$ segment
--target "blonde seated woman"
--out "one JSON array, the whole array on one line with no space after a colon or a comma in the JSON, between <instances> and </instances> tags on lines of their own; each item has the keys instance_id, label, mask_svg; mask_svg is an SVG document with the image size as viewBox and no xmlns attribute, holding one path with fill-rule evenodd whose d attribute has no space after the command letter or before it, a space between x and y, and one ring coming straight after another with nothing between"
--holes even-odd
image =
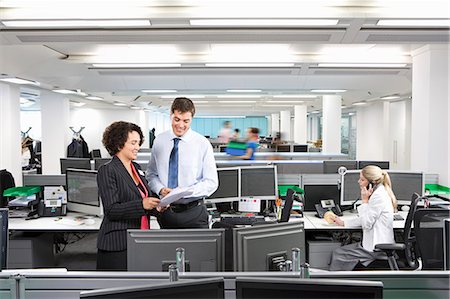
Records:
<instances>
[{"instance_id":1,"label":"blonde seated woman","mask_svg":"<svg viewBox=\"0 0 450 299\"><path fill-rule=\"evenodd\" d=\"M331 271L352 271L359 262L366 267L372 262L380 258L386 257L384 253L375 252L373 251L376 244L391 243L395 243L393 227L393 214L397 209L397 201L392 189L391 181L387 172L374 165L370 165L363 168L360 173L360 177L358 181L361 191L361 197L362 203L358 208L358 217L353 218L345 221L334 215L333 218L334 223L340 226L357 227L361 227L363 232L362 243L355 243L343 246L337 249L333 252L329 269Z\"/></svg>"}]
</instances>

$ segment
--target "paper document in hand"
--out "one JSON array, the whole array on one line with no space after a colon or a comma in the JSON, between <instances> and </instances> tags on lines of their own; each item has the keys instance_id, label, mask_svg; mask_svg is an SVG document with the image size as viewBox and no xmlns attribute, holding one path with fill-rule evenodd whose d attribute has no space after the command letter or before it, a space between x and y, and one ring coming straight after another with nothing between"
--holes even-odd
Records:
<instances>
[{"instance_id":1,"label":"paper document in hand","mask_svg":"<svg viewBox=\"0 0 450 299\"><path fill-rule=\"evenodd\" d=\"M159 205L157 206L163 207L167 206L176 201L182 198L188 197L192 195L193 194L193 190L189 188L186 188L178 187L174 189L162 199L161 200Z\"/></svg>"}]
</instances>

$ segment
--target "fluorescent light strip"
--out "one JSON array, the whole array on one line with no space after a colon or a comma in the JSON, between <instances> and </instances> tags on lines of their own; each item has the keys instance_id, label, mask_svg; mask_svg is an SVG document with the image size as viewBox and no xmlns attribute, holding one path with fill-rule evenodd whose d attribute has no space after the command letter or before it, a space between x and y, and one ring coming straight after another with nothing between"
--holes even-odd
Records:
<instances>
[{"instance_id":1,"label":"fluorescent light strip","mask_svg":"<svg viewBox=\"0 0 450 299\"><path fill-rule=\"evenodd\" d=\"M266 101L266 103L274 103L289 104L287 103L297 104L304 103L304 101L286 101L280 100L282 101L276 100L268 100L270 101Z\"/></svg>"},{"instance_id":2,"label":"fluorescent light strip","mask_svg":"<svg viewBox=\"0 0 450 299\"><path fill-rule=\"evenodd\" d=\"M130 109L136 110L140 110L141 108L142 107L134 106L130 106Z\"/></svg>"},{"instance_id":3,"label":"fluorescent light strip","mask_svg":"<svg viewBox=\"0 0 450 299\"><path fill-rule=\"evenodd\" d=\"M398 99L401 97L399 96L391 95L393 96L386 96L379 98L383 100L389 100Z\"/></svg>"},{"instance_id":4,"label":"fluorescent light strip","mask_svg":"<svg viewBox=\"0 0 450 299\"><path fill-rule=\"evenodd\" d=\"M241 93L239 92L246 93L250 93L255 92L255 93L263 91L259 89L228 89L227 92L233 93L237 92L235 93Z\"/></svg>"},{"instance_id":5,"label":"fluorescent light strip","mask_svg":"<svg viewBox=\"0 0 450 299\"><path fill-rule=\"evenodd\" d=\"M432 27L450 27L450 20L446 19L420 19L398 20L391 19L393 20L379 20L377 23L378 26L404 26L419 27L423 26Z\"/></svg>"},{"instance_id":6,"label":"fluorescent light strip","mask_svg":"<svg viewBox=\"0 0 450 299\"><path fill-rule=\"evenodd\" d=\"M176 90L161 90L153 89L155 90L151 89L143 89L145 90L141 90L141 92L148 93L175 93L178 91Z\"/></svg>"},{"instance_id":7,"label":"fluorescent light strip","mask_svg":"<svg viewBox=\"0 0 450 299\"><path fill-rule=\"evenodd\" d=\"M186 97L192 99L202 99L206 97L203 95L183 95ZM173 100L173 95L161 95L160 98L163 99L169 99Z\"/></svg>"},{"instance_id":8,"label":"fluorescent light strip","mask_svg":"<svg viewBox=\"0 0 450 299\"><path fill-rule=\"evenodd\" d=\"M247 67L251 68L252 67L279 67L293 67L295 63L205 63L206 68L207 67L225 67L223 68L230 67Z\"/></svg>"},{"instance_id":9,"label":"fluorescent light strip","mask_svg":"<svg viewBox=\"0 0 450 299\"><path fill-rule=\"evenodd\" d=\"M113 105L120 106L127 106L127 104L120 102L114 102Z\"/></svg>"},{"instance_id":10,"label":"fluorescent light strip","mask_svg":"<svg viewBox=\"0 0 450 299\"><path fill-rule=\"evenodd\" d=\"M77 92L73 90L61 89L55 89L51 91L62 94L77 94Z\"/></svg>"},{"instance_id":11,"label":"fluorescent light strip","mask_svg":"<svg viewBox=\"0 0 450 299\"><path fill-rule=\"evenodd\" d=\"M208 101L195 101L194 99L193 103L196 104L206 104L210 102Z\"/></svg>"},{"instance_id":12,"label":"fluorescent light strip","mask_svg":"<svg viewBox=\"0 0 450 299\"><path fill-rule=\"evenodd\" d=\"M256 101L218 101L219 103L224 104L243 104L252 103L256 103Z\"/></svg>"},{"instance_id":13,"label":"fluorescent light strip","mask_svg":"<svg viewBox=\"0 0 450 299\"><path fill-rule=\"evenodd\" d=\"M338 19L193 19L189 21L191 26L333 26L338 24Z\"/></svg>"},{"instance_id":14,"label":"fluorescent light strip","mask_svg":"<svg viewBox=\"0 0 450 299\"><path fill-rule=\"evenodd\" d=\"M130 63L95 63L91 65L95 68L168 68L181 67L181 64L177 63L160 63L162 64L154 63L134 63L136 64Z\"/></svg>"},{"instance_id":15,"label":"fluorescent light strip","mask_svg":"<svg viewBox=\"0 0 450 299\"><path fill-rule=\"evenodd\" d=\"M263 104L265 105L261 105L261 107L291 107L294 105L285 105L287 104L283 105L279 105L273 104L274 105L268 104Z\"/></svg>"},{"instance_id":16,"label":"fluorescent light strip","mask_svg":"<svg viewBox=\"0 0 450 299\"><path fill-rule=\"evenodd\" d=\"M403 68L407 66L407 64L394 64L378 63L380 64L374 63L353 63L355 64L349 63L320 63L319 62L318 67L338 67L359 68Z\"/></svg>"},{"instance_id":17,"label":"fluorescent light strip","mask_svg":"<svg viewBox=\"0 0 450 299\"><path fill-rule=\"evenodd\" d=\"M102 97L94 96L87 96L86 99L97 101L100 101L104 99Z\"/></svg>"},{"instance_id":18,"label":"fluorescent light strip","mask_svg":"<svg viewBox=\"0 0 450 299\"><path fill-rule=\"evenodd\" d=\"M239 98L237 99L242 98L261 98L261 96L259 95L217 95L218 98Z\"/></svg>"},{"instance_id":19,"label":"fluorescent light strip","mask_svg":"<svg viewBox=\"0 0 450 299\"><path fill-rule=\"evenodd\" d=\"M28 80L20 78L10 77L8 78L4 78L0 79L0 81L8 82L11 83L24 85L27 84L39 86L40 84L39 82L35 81Z\"/></svg>"},{"instance_id":20,"label":"fluorescent light strip","mask_svg":"<svg viewBox=\"0 0 450 299\"><path fill-rule=\"evenodd\" d=\"M273 98L300 98L304 99L311 98L315 98L319 97L316 95L309 95L302 94L298 95L273 95Z\"/></svg>"},{"instance_id":21,"label":"fluorescent light strip","mask_svg":"<svg viewBox=\"0 0 450 299\"><path fill-rule=\"evenodd\" d=\"M7 27L68 27L146 27L151 26L150 20L89 20L78 19L74 20L21 20L1 21Z\"/></svg>"},{"instance_id":22,"label":"fluorescent light strip","mask_svg":"<svg viewBox=\"0 0 450 299\"><path fill-rule=\"evenodd\" d=\"M351 105L357 106L360 106L368 104L365 102L356 102Z\"/></svg>"},{"instance_id":23,"label":"fluorescent light strip","mask_svg":"<svg viewBox=\"0 0 450 299\"><path fill-rule=\"evenodd\" d=\"M343 89L341 90L342 89L330 90L322 90L319 89L315 90L311 90L311 92L322 93L338 93L345 92L348 91Z\"/></svg>"}]
</instances>

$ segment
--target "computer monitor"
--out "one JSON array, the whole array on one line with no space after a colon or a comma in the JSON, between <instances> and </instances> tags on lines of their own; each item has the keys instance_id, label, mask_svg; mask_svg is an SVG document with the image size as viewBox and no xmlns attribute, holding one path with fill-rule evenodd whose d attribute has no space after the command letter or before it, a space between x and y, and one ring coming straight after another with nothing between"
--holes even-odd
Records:
<instances>
[{"instance_id":1,"label":"computer monitor","mask_svg":"<svg viewBox=\"0 0 450 299\"><path fill-rule=\"evenodd\" d=\"M337 206L340 201L340 192L337 184L303 184L304 196L304 210L309 212L316 211L315 204L320 204L320 200L332 199Z\"/></svg>"},{"instance_id":2,"label":"computer monitor","mask_svg":"<svg viewBox=\"0 0 450 299\"><path fill-rule=\"evenodd\" d=\"M110 161L111 161L111 158L98 158L94 159L94 169L97 170L99 169L99 167L105 164Z\"/></svg>"},{"instance_id":3,"label":"computer monitor","mask_svg":"<svg viewBox=\"0 0 450 299\"><path fill-rule=\"evenodd\" d=\"M83 213L92 215L101 216L103 213L103 209L98 192L96 176L98 171L74 169L67 169L66 178L67 202L67 210L70 211Z\"/></svg>"},{"instance_id":4,"label":"computer monitor","mask_svg":"<svg viewBox=\"0 0 450 299\"><path fill-rule=\"evenodd\" d=\"M210 196L206 200L205 198L205 203L216 203L238 201L240 198L240 167L230 167L228 168L221 168L217 169L219 185L217 190Z\"/></svg>"},{"instance_id":5,"label":"computer monitor","mask_svg":"<svg viewBox=\"0 0 450 299\"><path fill-rule=\"evenodd\" d=\"M89 158L61 158L60 160L61 174L66 174L66 170L69 168L78 169L84 169L91 170L91 163Z\"/></svg>"},{"instance_id":6,"label":"computer monitor","mask_svg":"<svg viewBox=\"0 0 450 299\"><path fill-rule=\"evenodd\" d=\"M7 268L8 246L9 237L8 228L8 208L0 208L0 270L5 269Z\"/></svg>"},{"instance_id":7,"label":"computer monitor","mask_svg":"<svg viewBox=\"0 0 450 299\"><path fill-rule=\"evenodd\" d=\"M343 166L344 167L348 170L354 170L358 169L357 166L357 161L353 160L341 160L343 161L335 160L325 160L327 161L323 161L323 173L326 174L338 173L338 169Z\"/></svg>"},{"instance_id":8,"label":"computer monitor","mask_svg":"<svg viewBox=\"0 0 450 299\"><path fill-rule=\"evenodd\" d=\"M254 199L275 200L278 196L277 173L277 168L273 165L268 166L255 166L241 167L241 182L240 186L241 192L241 198L246 198L251 197Z\"/></svg>"},{"instance_id":9,"label":"computer monitor","mask_svg":"<svg viewBox=\"0 0 450 299\"><path fill-rule=\"evenodd\" d=\"M308 152L308 145L306 144L294 144L293 147L293 152Z\"/></svg>"},{"instance_id":10,"label":"computer monitor","mask_svg":"<svg viewBox=\"0 0 450 299\"><path fill-rule=\"evenodd\" d=\"M399 205L409 205L411 201L411 197L413 193L417 193L422 197L424 193L424 179L423 172L401 171L391 171L387 171L391 180L393 191L397 199ZM358 182L360 174L360 170L356 170L352 171L348 171L341 179L341 197L340 201L342 206L350 205L360 198L360 188Z\"/></svg>"},{"instance_id":11,"label":"computer monitor","mask_svg":"<svg viewBox=\"0 0 450 299\"><path fill-rule=\"evenodd\" d=\"M172 282L158 282L155 284L132 286L118 287L85 291L80 292L80 298L101 299L124 299L129 298L133 299L156 298L190 298L194 299L211 298L224 298L225 294L224 287L224 279L221 277L217 278L208 278L188 280L180 280Z\"/></svg>"},{"instance_id":12,"label":"computer monitor","mask_svg":"<svg viewBox=\"0 0 450 299\"><path fill-rule=\"evenodd\" d=\"M285 145L277 145L276 148L276 152L291 152L291 145L289 144Z\"/></svg>"},{"instance_id":13,"label":"computer monitor","mask_svg":"<svg viewBox=\"0 0 450 299\"><path fill-rule=\"evenodd\" d=\"M272 298L351 298L372 299L383 298L383 283L379 281L346 280L324 279L308 279L288 278L236 277L236 298L240 298L244 299L255 298L265 299Z\"/></svg>"},{"instance_id":14,"label":"computer monitor","mask_svg":"<svg viewBox=\"0 0 450 299\"><path fill-rule=\"evenodd\" d=\"M298 248L302 249L301 256L302 263L305 261L305 253L304 249L305 239L303 222L290 222L270 224L266 224L257 226L233 228L233 253L234 271L262 271L277 270L277 263L284 260L288 259L292 260L292 248Z\"/></svg>"},{"instance_id":15,"label":"computer monitor","mask_svg":"<svg viewBox=\"0 0 450 299\"><path fill-rule=\"evenodd\" d=\"M225 229L161 229L159 230L127 230L127 253L128 271L152 271L156 272L167 271L168 266L175 263L176 249L180 247L185 249L185 253L186 269L195 272L215 272L224 270L225 262Z\"/></svg>"},{"instance_id":16,"label":"computer monitor","mask_svg":"<svg viewBox=\"0 0 450 299\"><path fill-rule=\"evenodd\" d=\"M90 153L91 159L101 158L101 153L100 149L93 149Z\"/></svg>"},{"instance_id":17,"label":"computer monitor","mask_svg":"<svg viewBox=\"0 0 450 299\"><path fill-rule=\"evenodd\" d=\"M379 167L382 169L389 169L390 163L389 161L358 161L358 169L362 169L366 166L370 165L374 165Z\"/></svg>"}]
</instances>

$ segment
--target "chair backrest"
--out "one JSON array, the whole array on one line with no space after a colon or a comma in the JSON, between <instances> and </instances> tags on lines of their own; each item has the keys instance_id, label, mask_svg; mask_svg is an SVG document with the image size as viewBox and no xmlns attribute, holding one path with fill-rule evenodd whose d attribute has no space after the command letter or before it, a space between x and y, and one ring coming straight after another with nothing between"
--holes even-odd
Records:
<instances>
[{"instance_id":1,"label":"chair backrest","mask_svg":"<svg viewBox=\"0 0 450 299\"><path fill-rule=\"evenodd\" d=\"M409 241L411 241L411 228L414 216L415 211L416 213L418 202L420 201L421 197L418 193L413 193L411 200L409 212L408 212L404 227L403 235L404 241L405 243Z\"/></svg>"},{"instance_id":2,"label":"chair backrest","mask_svg":"<svg viewBox=\"0 0 450 299\"><path fill-rule=\"evenodd\" d=\"M418 209L414 215L414 230L416 238L416 253L421 257L422 263L422 270L444 270L444 264L443 234L444 224L444 219L450 218L450 210L441 208L429 208L427 209Z\"/></svg>"},{"instance_id":3,"label":"chair backrest","mask_svg":"<svg viewBox=\"0 0 450 299\"><path fill-rule=\"evenodd\" d=\"M15 183L14 178L11 173L5 169L1 169L3 170L0 170L0 208L2 207L6 207L8 203L9 198L4 196L3 195L4 190L6 190L10 188L15 187Z\"/></svg>"}]
</instances>

